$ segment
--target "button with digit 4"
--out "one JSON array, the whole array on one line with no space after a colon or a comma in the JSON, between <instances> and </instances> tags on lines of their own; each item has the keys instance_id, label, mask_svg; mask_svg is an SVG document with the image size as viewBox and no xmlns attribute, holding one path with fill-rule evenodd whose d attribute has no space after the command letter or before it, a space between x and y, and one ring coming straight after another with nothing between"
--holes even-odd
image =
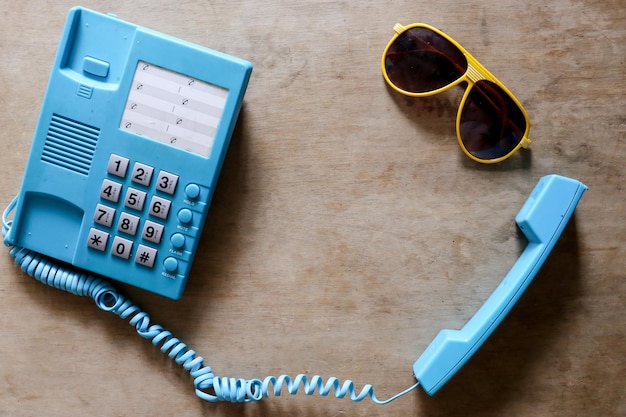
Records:
<instances>
[{"instance_id":1,"label":"button with digit 4","mask_svg":"<svg viewBox=\"0 0 626 417\"><path fill-rule=\"evenodd\" d=\"M100 193L100 197L105 200L112 201L110 202L116 203L119 201L120 195L122 191L122 184L106 179L103 182Z\"/></svg>"}]
</instances>

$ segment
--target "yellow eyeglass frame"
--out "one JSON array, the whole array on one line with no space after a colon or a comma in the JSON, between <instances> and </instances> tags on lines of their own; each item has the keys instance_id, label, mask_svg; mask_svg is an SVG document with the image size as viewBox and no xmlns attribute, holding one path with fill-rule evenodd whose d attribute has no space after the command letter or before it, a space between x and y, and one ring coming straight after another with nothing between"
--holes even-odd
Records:
<instances>
[{"instance_id":1,"label":"yellow eyeglass frame","mask_svg":"<svg viewBox=\"0 0 626 417\"><path fill-rule=\"evenodd\" d=\"M528 148L532 142L528 136L530 125L528 114L517 98L511 93L505 85L501 82L464 48L452 38L438 29L429 25L422 23L416 23L406 26L397 23L393 28L395 33L383 51L381 62L381 68L384 78L388 85L398 92L404 95L414 97L424 97L436 95L462 83L466 82L467 86L459 106L456 121L456 130L458 143L465 154L474 161L487 164L500 162L508 158L521 148ZM391 46L400 35L410 29L418 27L424 28L430 30L444 38L458 48L460 52L464 55L467 61L467 68L464 74L456 80L440 88L430 91L418 93L406 91L396 86L388 77L385 63L387 54ZM460 124L462 111L472 88L477 82L483 80L489 81L495 84L505 92L519 108L522 113L526 123L526 128L523 136L517 146L504 156L492 159L482 159L475 156L470 153L463 142L461 136Z\"/></svg>"}]
</instances>

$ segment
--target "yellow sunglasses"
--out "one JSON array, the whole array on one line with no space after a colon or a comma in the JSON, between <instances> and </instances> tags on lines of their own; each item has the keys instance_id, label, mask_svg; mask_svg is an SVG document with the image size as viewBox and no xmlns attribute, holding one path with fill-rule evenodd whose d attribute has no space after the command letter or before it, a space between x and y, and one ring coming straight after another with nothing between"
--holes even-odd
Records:
<instances>
[{"instance_id":1,"label":"yellow sunglasses","mask_svg":"<svg viewBox=\"0 0 626 417\"><path fill-rule=\"evenodd\" d=\"M504 85L458 43L440 30L426 24L418 23L407 26L396 24L393 29L396 33L385 48L382 56L381 67L386 82L399 93L414 97L424 97L440 93L464 82L467 86L458 111L456 122L457 139L464 153L475 161L483 163L495 163L505 160L521 148L526 148L532 143L528 136L530 125L528 116L521 104Z\"/></svg>"}]
</instances>

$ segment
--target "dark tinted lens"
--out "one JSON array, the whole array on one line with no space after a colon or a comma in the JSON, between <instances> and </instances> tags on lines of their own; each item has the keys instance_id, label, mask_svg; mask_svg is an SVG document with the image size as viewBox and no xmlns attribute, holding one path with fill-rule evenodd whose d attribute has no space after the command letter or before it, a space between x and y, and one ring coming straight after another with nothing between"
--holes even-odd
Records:
<instances>
[{"instance_id":1,"label":"dark tinted lens","mask_svg":"<svg viewBox=\"0 0 626 417\"><path fill-rule=\"evenodd\" d=\"M471 89L460 116L460 133L461 139L469 153L478 158L487 160L494 159L504 156L513 150L520 142L526 130L526 120L520 108L505 91L492 82L483 80L476 83Z\"/></svg>"},{"instance_id":2,"label":"dark tinted lens","mask_svg":"<svg viewBox=\"0 0 626 417\"><path fill-rule=\"evenodd\" d=\"M385 66L388 78L397 87L408 92L421 93L435 90L445 86L461 77L467 69L467 60L460 50L453 44L443 37L427 28L416 27L408 30L399 35L389 48L385 58Z\"/></svg>"}]
</instances>

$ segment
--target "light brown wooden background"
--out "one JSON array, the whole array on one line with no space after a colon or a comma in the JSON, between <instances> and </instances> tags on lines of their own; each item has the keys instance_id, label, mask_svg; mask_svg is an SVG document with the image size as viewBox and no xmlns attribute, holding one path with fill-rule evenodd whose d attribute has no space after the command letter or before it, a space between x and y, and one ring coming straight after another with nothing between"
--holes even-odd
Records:
<instances>
[{"instance_id":1,"label":"light brown wooden background","mask_svg":"<svg viewBox=\"0 0 626 417\"><path fill-rule=\"evenodd\" d=\"M387 406L318 397L280 397L249 405L207 404L195 397L191 379L119 318L96 309L92 301L47 288L22 274L6 254L0 256L0 416L432 416L616 416L626 414L625 322L626 164L626 13L622 0L324 1L83 1L83 5L175 36L250 60L255 66L240 120L227 158L184 299L174 302L130 287L123 290L206 359L218 375L257 378L272 374L317 373L372 384L383 399L413 384L412 364L441 328L461 328L506 274L527 242L517 230L513 219L541 175L556 173L580 179L590 187L557 247L520 302L475 357L433 398L418 390ZM407 99L387 89L380 73L380 56L396 22L407 23L423 21L449 32L515 92L531 116L533 149L496 166L483 166L466 159L455 142L454 119L460 91L428 99ZM22 0L2 2L0 33L0 201L3 207L17 193L46 83L67 10L75 2Z\"/></svg>"}]
</instances>

